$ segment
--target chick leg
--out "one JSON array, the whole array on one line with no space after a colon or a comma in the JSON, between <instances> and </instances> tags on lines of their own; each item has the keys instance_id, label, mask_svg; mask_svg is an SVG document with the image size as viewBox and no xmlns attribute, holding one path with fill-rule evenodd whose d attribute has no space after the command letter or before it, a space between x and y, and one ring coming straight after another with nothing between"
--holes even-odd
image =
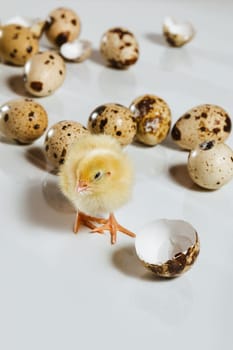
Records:
<instances>
[{"instance_id":1,"label":"chick leg","mask_svg":"<svg viewBox=\"0 0 233 350\"><path fill-rule=\"evenodd\" d=\"M87 227L91 229L95 229L97 227L90 222L91 221L92 221L103 224L104 222L105 224L106 220L101 218L98 218L87 215L82 212L78 211L76 215L76 217L73 230L75 234L76 233L79 231L80 227L82 224Z\"/></svg>"},{"instance_id":2,"label":"chick leg","mask_svg":"<svg viewBox=\"0 0 233 350\"><path fill-rule=\"evenodd\" d=\"M108 220L106 220L105 224L99 227L92 229L92 233L93 232L103 233L105 230L109 230L111 237L111 242L112 244L116 243L117 233L117 231L119 231L132 237L133 237L137 236L135 234L119 224L118 223L113 214L111 213Z\"/></svg>"}]
</instances>

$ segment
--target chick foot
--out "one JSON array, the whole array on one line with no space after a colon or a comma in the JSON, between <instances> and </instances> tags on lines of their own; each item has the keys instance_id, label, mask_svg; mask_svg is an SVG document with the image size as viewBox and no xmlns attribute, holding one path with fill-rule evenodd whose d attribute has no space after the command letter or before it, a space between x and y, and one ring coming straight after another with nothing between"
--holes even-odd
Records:
<instances>
[{"instance_id":1,"label":"chick foot","mask_svg":"<svg viewBox=\"0 0 233 350\"><path fill-rule=\"evenodd\" d=\"M108 220L105 220L105 222L102 226L92 229L92 232L100 233L104 233L105 230L107 230L110 232L111 238L111 244L115 244L116 242L117 235L117 231L119 231L132 237L133 237L137 236L135 234L119 224L118 223L113 214L111 213Z\"/></svg>"},{"instance_id":2,"label":"chick foot","mask_svg":"<svg viewBox=\"0 0 233 350\"><path fill-rule=\"evenodd\" d=\"M93 230L94 229L96 229L96 227L91 221L97 222L98 223L103 224L107 221L105 219L93 217L85 214L82 212L78 211L76 215L75 224L74 222L73 232L76 233L79 231L81 225L83 225Z\"/></svg>"}]
</instances>

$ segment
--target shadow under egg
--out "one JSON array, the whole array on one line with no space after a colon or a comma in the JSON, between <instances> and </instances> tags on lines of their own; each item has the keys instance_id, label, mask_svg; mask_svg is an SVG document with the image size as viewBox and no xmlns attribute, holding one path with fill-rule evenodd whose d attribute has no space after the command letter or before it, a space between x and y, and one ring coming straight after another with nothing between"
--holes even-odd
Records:
<instances>
[{"instance_id":1,"label":"shadow under egg","mask_svg":"<svg viewBox=\"0 0 233 350\"><path fill-rule=\"evenodd\" d=\"M26 158L30 163L43 170L49 171L50 169L48 164L47 163L45 155L42 148L34 146L32 147L27 149L25 153L25 156Z\"/></svg>"},{"instance_id":2,"label":"shadow under egg","mask_svg":"<svg viewBox=\"0 0 233 350\"><path fill-rule=\"evenodd\" d=\"M169 174L172 179L179 185L188 189L191 190L199 192L208 192L208 190L206 190L196 185L191 179L188 172L187 165L185 164L178 164L169 167Z\"/></svg>"},{"instance_id":3,"label":"shadow under egg","mask_svg":"<svg viewBox=\"0 0 233 350\"><path fill-rule=\"evenodd\" d=\"M163 34L158 33L154 33L150 32L152 33L147 33L143 36L147 39L154 44L156 44L162 46L168 46L168 45L163 35Z\"/></svg>"},{"instance_id":4,"label":"shadow under egg","mask_svg":"<svg viewBox=\"0 0 233 350\"><path fill-rule=\"evenodd\" d=\"M159 277L155 276L156 275L152 272L151 272L144 267L142 262L139 259L136 254L136 252L133 244L123 247L121 247L114 251L112 257L112 262L113 264L119 271L128 276L145 280L150 281L168 281L168 279L163 279Z\"/></svg>"},{"instance_id":5,"label":"shadow under egg","mask_svg":"<svg viewBox=\"0 0 233 350\"><path fill-rule=\"evenodd\" d=\"M63 210L55 210L61 208L58 202L55 206L54 202L59 201L59 197L54 198L54 195L51 199L52 190L48 191L45 196L46 189L41 188L41 183L35 183L26 187L22 200L21 204L24 208L22 215L22 220L25 220L32 228L32 235L34 231L32 227L42 227L45 233L49 231L53 231L55 233L72 233L73 215L68 215L68 213L62 214L61 211ZM53 208L54 210L50 209Z\"/></svg>"},{"instance_id":6,"label":"shadow under egg","mask_svg":"<svg viewBox=\"0 0 233 350\"><path fill-rule=\"evenodd\" d=\"M11 90L12 91L18 95L23 97L27 97L31 98L31 96L26 90L24 84L23 75L14 75L12 76L11 76L6 79L6 83L7 85Z\"/></svg>"},{"instance_id":7,"label":"shadow under egg","mask_svg":"<svg viewBox=\"0 0 233 350\"><path fill-rule=\"evenodd\" d=\"M101 51L97 49L93 49L91 55L89 59L95 63L103 66L106 66L105 60L103 58L100 52Z\"/></svg>"},{"instance_id":8,"label":"shadow under egg","mask_svg":"<svg viewBox=\"0 0 233 350\"><path fill-rule=\"evenodd\" d=\"M59 187L57 175L56 177L54 174L50 173L43 182L42 185L42 190L43 196L46 202L50 207L59 212L70 214L72 213L75 214L75 210L74 208L68 199L64 196Z\"/></svg>"}]
</instances>

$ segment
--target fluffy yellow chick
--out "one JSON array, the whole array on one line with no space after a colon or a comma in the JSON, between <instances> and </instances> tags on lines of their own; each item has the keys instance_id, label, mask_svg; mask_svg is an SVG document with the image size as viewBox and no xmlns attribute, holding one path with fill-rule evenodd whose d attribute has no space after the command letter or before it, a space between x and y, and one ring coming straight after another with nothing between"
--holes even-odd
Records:
<instances>
[{"instance_id":1,"label":"fluffy yellow chick","mask_svg":"<svg viewBox=\"0 0 233 350\"><path fill-rule=\"evenodd\" d=\"M126 203L129 199L132 191L133 177L133 169L130 160L117 141L113 137L106 135L85 135L72 145L69 151L65 162L60 170L59 176L61 189L64 194L73 204L77 210L76 220L74 226L74 233L78 232L81 223L92 229L92 232L102 233L106 230L110 231L112 244L116 243L116 235L118 230L134 238L135 234L118 224L113 214L114 211ZM110 213L108 219L104 219L100 217L105 212ZM101 226L96 227L91 221L102 224Z\"/></svg>"}]
</instances>

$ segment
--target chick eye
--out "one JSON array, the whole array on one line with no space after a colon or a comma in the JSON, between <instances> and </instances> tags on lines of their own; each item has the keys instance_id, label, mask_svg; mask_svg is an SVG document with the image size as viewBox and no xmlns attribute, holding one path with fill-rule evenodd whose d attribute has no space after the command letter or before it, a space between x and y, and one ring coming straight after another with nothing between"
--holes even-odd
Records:
<instances>
[{"instance_id":1,"label":"chick eye","mask_svg":"<svg viewBox=\"0 0 233 350\"><path fill-rule=\"evenodd\" d=\"M99 170L94 176L95 181L96 180L99 179L102 175L102 174Z\"/></svg>"}]
</instances>

